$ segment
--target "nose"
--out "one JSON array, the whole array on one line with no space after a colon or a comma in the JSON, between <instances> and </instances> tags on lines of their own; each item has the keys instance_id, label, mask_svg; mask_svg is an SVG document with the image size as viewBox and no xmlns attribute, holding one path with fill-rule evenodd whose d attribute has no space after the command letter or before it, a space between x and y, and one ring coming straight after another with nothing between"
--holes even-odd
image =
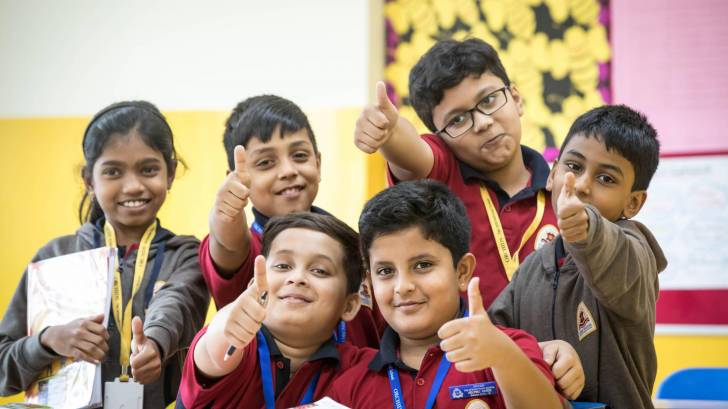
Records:
<instances>
[{"instance_id":1,"label":"nose","mask_svg":"<svg viewBox=\"0 0 728 409\"><path fill-rule=\"evenodd\" d=\"M574 187L577 197L581 198L589 196L591 192L591 178L587 172L583 172L575 178L575 182Z\"/></svg>"},{"instance_id":2,"label":"nose","mask_svg":"<svg viewBox=\"0 0 728 409\"><path fill-rule=\"evenodd\" d=\"M123 193L131 195L138 194L142 193L144 189L144 186L136 175L130 172L125 176L122 188Z\"/></svg>"},{"instance_id":3,"label":"nose","mask_svg":"<svg viewBox=\"0 0 728 409\"><path fill-rule=\"evenodd\" d=\"M302 268L293 268L288 274L286 278L286 284L296 285L297 286L302 285L306 285L308 281L306 271Z\"/></svg>"},{"instance_id":4,"label":"nose","mask_svg":"<svg viewBox=\"0 0 728 409\"><path fill-rule=\"evenodd\" d=\"M298 174L298 169L296 165L291 158L286 158L280 162L279 171L278 175L279 179L285 179L290 178Z\"/></svg>"},{"instance_id":5,"label":"nose","mask_svg":"<svg viewBox=\"0 0 728 409\"><path fill-rule=\"evenodd\" d=\"M403 273L397 274L396 278L395 293L401 295L407 294L414 291L415 286L413 281L411 275L405 272Z\"/></svg>"},{"instance_id":6,"label":"nose","mask_svg":"<svg viewBox=\"0 0 728 409\"><path fill-rule=\"evenodd\" d=\"M487 130L494 122L492 116L488 115L482 113L476 109L476 110L472 111L473 129L476 133Z\"/></svg>"}]
</instances>

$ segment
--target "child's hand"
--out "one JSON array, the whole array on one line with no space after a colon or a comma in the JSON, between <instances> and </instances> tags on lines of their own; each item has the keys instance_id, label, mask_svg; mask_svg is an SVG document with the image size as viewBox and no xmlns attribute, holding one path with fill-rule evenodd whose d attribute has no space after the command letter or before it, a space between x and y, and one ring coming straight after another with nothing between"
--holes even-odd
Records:
<instances>
[{"instance_id":1,"label":"child's hand","mask_svg":"<svg viewBox=\"0 0 728 409\"><path fill-rule=\"evenodd\" d=\"M451 321L445 324L439 329L438 334L441 340L440 347L446 354L447 359L454 364L456 369L462 372L473 372L501 364L500 360L505 354L501 353L507 344L504 340L509 341L505 334L492 324L483 305L482 299L479 288L479 278L472 278L468 287L469 317L462 318Z\"/></svg>"},{"instance_id":2,"label":"child's hand","mask_svg":"<svg viewBox=\"0 0 728 409\"><path fill-rule=\"evenodd\" d=\"M561 232L564 242L570 243L583 241L587 239L588 233L588 215L585 209L585 205L577 196L575 192L575 175L571 172L566 172L564 183L562 186L562 190L558 198L557 207L558 226Z\"/></svg>"},{"instance_id":3,"label":"child's hand","mask_svg":"<svg viewBox=\"0 0 728 409\"><path fill-rule=\"evenodd\" d=\"M143 329L142 321L138 316L133 318L132 323L132 342L131 346L132 352L130 360L130 364L133 378L140 384L149 384L159 379L161 372L161 354L155 341L145 336Z\"/></svg>"},{"instance_id":4,"label":"child's hand","mask_svg":"<svg viewBox=\"0 0 728 409\"><path fill-rule=\"evenodd\" d=\"M216 195L216 199L213 211L213 216L225 222L231 222L242 216L244 209L248 203L250 179L246 167L246 154L244 146L236 146L234 151L235 165L235 169L229 173Z\"/></svg>"},{"instance_id":5,"label":"child's hand","mask_svg":"<svg viewBox=\"0 0 728 409\"><path fill-rule=\"evenodd\" d=\"M59 355L89 362L95 364L101 363L109 349L107 343L109 335L106 329L103 325L104 314L100 314L92 317L77 319L68 323L69 324L48 327L42 335L40 340L41 344L52 350Z\"/></svg>"},{"instance_id":6,"label":"child's hand","mask_svg":"<svg viewBox=\"0 0 728 409\"><path fill-rule=\"evenodd\" d=\"M549 365L556 382L558 389L563 396L570 400L574 400L579 396L585 385L585 377L582 365L577 352L569 343L562 340L555 340L538 343L542 350L544 359Z\"/></svg>"},{"instance_id":7,"label":"child's hand","mask_svg":"<svg viewBox=\"0 0 728 409\"><path fill-rule=\"evenodd\" d=\"M222 309L227 310L222 322L224 336L228 344L236 347L236 353L240 353L243 347L249 344L259 330L266 315L266 309L265 305L261 305L261 301L267 297L268 287L266 273L265 259L262 255L256 256L254 267L254 281L234 302Z\"/></svg>"},{"instance_id":8,"label":"child's hand","mask_svg":"<svg viewBox=\"0 0 728 409\"><path fill-rule=\"evenodd\" d=\"M370 154L375 152L388 141L399 118L399 114L397 109L388 98L385 84L381 81L376 84L377 98L377 104L365 107L356 123L354 138L355 145L364 152Z\"/></svg>"}]
</instances>

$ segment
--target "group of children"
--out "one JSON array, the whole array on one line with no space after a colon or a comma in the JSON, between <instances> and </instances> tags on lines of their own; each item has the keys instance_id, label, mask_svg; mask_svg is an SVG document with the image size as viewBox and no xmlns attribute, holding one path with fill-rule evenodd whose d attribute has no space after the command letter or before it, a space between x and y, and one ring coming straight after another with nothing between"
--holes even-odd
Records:
<instances>
[{"instance_id":1,"label":"group of children","mask_svg":"<svg viewBox=\"0 0 728 409\"><path fill-rule=\"evenodd\" d=\"M521 145L522 100L492 47L478 39L440 41L421 58L410 74L410 100L431 134L420 135L388 99L383 83L377 84L377 102L363 110L354 130L354 144L366 153L381 152L387 161L390 186L365 203L357 232L313 204L319 187L321 158L314 134L304 113L293 102L270 94L241 101L228 120L223 140L230 170L216 196L209 220L210 234L201 241L164 230L155 218L173 181L177 162L169 124L153 105L140 101L112 105L94 116L83 138L84 178L90 203L82 227L73 235L55 239L37 253L36 260L115 243L119 250L123 305L131 302L132 323L110 320L106 329L93 316L27 336L25 274L0 325L0 388L4 394L23 391L52 360L60 356L101 363L105 381L127 373L144 386L144 408L158 408L176 399L178 408L284 408L310 403L327 396L347 406L358 408L569 408L569 400L601 401L613 408L650 407L656 364L653 336L659 273L667 262L648 228L630 219L639 212L660 156L656 133L644 116L625 106L604 106L585 113L574 122L551 169L539 153ZM135 347L127 360L119 350L129 324ZM208 288L218 309L208 326L200 330L209 299ZM136 260L141 245L150 247L147 265ZM137 274L144 275L140 285L153 291L134 291L132 283ZM244 212L250 200L254 219L250 224Z\"/></svg>"}]
</instances>

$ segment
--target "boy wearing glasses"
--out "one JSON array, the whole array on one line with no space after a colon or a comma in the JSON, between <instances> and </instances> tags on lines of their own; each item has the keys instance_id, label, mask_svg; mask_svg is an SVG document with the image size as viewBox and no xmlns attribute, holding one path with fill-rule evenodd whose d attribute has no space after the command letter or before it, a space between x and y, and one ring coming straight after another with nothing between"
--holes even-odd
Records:
<instances>
[{"instance_id":1,"label":"boy wearing glasses","mask_svg":"<svg viewBox=\"0 0 728 409\"><path fill-rule=\"evenodd\" d=\"M420 136L410 122L400 117L396 108L389 100L383 83L377 84L377 104L364 109L357 122L355 133L355 145L367 154L380 150L388 163L388 177L391 184L409 180L427 178L443 182L464 202L472 225L470 246L477 259L474 277L480 277L480 288L485 307L489 306L510 280L520 261L536 249L557 235L556 219L545 187L550 168L539 153L520 144L521 136L520 118L523 113L521 97L515 85L511 84L497 53L490 45L478 39L448 40L437 42L410 71L409 88L411 103L420 118L432 133Z\"/></svg>"}]
</instances>

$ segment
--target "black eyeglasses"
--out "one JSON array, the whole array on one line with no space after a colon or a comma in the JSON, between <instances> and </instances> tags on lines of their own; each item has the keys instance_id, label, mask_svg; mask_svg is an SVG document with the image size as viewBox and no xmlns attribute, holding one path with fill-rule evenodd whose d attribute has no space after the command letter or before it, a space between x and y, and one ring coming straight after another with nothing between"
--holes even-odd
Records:
<instances>
[{"instance_id":1,"label":"black eyeglasses","mask_svg":"<svg viewBox=\"0 0 728 409\"><path fill-rule=\"evenodd\" d=\"M455 116L445 127L437 131L436 134L444 134L454 139L468 132L474 125L474 114L476 110L485 115L491 116L505 105L508 102L506 90L509 88L506 86L491 93L486 96L471 109Z\"/></svg>"}]
</instances>

